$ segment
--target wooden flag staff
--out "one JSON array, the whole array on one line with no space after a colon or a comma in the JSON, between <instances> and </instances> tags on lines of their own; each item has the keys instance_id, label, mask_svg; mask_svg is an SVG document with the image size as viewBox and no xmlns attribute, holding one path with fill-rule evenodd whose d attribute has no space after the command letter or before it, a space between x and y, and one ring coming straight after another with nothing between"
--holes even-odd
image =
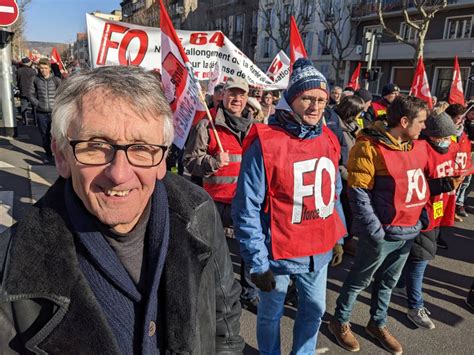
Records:
<instances>
[{"instance_id":1,"label":"wooden flag staff","mask_svg":"<svg viewBox=\"0 0 474 355\"><path fill-rule=\"evenodd\" d=\"M205 108L208 120L210 121L212 128L214 134L218 145L221 152L222 152L223 154L224 150L219 137L218 134L218 133L214 124L214 121L210 113L206 102L204 97L202 93L203 92L199 90L199 95L201 102Z\"/></svg>"}]
</instances>

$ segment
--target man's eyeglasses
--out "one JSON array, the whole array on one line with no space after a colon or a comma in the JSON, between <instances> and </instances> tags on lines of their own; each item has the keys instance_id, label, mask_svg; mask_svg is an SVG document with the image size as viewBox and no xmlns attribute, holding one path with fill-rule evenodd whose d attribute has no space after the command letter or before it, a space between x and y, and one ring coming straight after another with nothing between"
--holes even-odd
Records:
<instances>
[{"instance_id":1,"label":"man's eyeglasses","mask_svg":"<svg viewBox=\"0 0 474 355\"><path fill-rule=\"evenodd\" d=\"M313 105L317 104L319 107L323 107L327 104L327 100L326 99L318 98L310 96L303 96L302 95L301 100L304 104L311 105L309 104Z\"/></svg>"},{"instance_id":2,"label":"man's eyeglasses","mask_svg":"<svg viewBox=\"0 0 474 355\"><path fill-rule=\"evenodd\" d=\"M163 145L147 144L138 144L120 145L99 141L70 140L69 143L72 147L75 158L80 164L95 166L105 165L113 161L118 150L123 150L130 164L137 167L153 167L159 165L163 159L168 147Z\"/></svg>"}]
</instances>

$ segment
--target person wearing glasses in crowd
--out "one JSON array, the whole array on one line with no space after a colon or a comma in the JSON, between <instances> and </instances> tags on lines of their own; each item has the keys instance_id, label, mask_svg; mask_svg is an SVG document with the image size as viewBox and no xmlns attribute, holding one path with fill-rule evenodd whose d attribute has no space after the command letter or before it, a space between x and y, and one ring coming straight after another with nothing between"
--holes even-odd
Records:
<instances>
[{"instance_id":1,"label":"person wearing glasses in crowd","mask_svg":"<svg viewBox=\"0 0 474 355\"><path fill-rule=\"evenodd\" d=\"M137 67L114 66L79 72L63 82L56 95L52 125L52 149L60 177L31 210L7 235L0 238L0 273L3 277L0 289L0 353L156 354L161 353L241 354L244 344L239 334L240 306L239 302L240 286L234 280L232 266L220 219L213 202L199 187L174 174L166 175L165 154L173 138L172 114L155 75Z\"/></svg>"},{"instance_id":2,"label":"person wearing glasses in crowd","mask_svg":"<svg viewBox=\"0 0 474 355\"><path fill-rule=\"evenodd\" d=\"M183 161L185 166L192 176L203 178L203 186L215 202L228 236L233 237L233 224L231 214L231 204L235 195L242 154L242 142L247 135L254 122L254 117L246 106L249 98L249 86L246 80L238 77L234 78L230 77L225 83L222 101L218 107L211 110L216 131L212 130L209 119L202 119L192 128L187 142ZM244 273L244 267L241 267L241 283L243 288L241 300L245 307L255 308L258 304L258 293L255 287ZM216 132L224 150L222 152L217 141Z\"/></svg>"},{"instance_id":3,"label":"person wearing glasses in crowd","mask_svg":"<svg viewBox=\"0 0 474 355\"><path fill-rule=\"evenodd\" d=\"M244 153L237 185L237 191L232 204L232 214L236 236L240 242L242 256L251 273L251 279L260 290L260 300L257 313L257 338L260 354L280 354L280 320L283 314L285 298L290 280L294 278L298 292L298 308L294 324L292 354L311 354L315 351L318 331L325 311L327 271L334 246L347 234L339 195L342 188L338 164L340 157L340 148L337 138L323 123L322 117L329 97L327 81L307 58L295 61L287 89L277 105L275 115L270 118L268 125L255 124L244 143Z\"/></svg>"}]
</instances>

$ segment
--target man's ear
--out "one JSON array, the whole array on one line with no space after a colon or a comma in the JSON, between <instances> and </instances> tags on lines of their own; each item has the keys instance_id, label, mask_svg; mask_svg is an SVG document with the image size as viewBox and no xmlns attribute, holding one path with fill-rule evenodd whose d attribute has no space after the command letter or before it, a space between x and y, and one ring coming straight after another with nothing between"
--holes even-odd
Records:
<instances>
[{"instance_id":1,"label":"man's ear","mask_svg":"<svg viewBox=\"0 0 474 355\"><path fill-rule=\"evenodd\" d=\"M410 122L407 116L403 116L400 120L400 125L405 129L409 126Z\"/></svg>"},{"instance_id":2,"label":"man's ear","mask_svg":"<svg viewBox=\"0 0 474 355\"><path fill-rule=\"evenodd\" d=\"M66 153L59 149L57 142L54 138L51 145L52 150L54 154L56 164L56 168L60 176L67 179L71 176L71 170L67 159L65 155Z\"/></svg>"}]
</instances>

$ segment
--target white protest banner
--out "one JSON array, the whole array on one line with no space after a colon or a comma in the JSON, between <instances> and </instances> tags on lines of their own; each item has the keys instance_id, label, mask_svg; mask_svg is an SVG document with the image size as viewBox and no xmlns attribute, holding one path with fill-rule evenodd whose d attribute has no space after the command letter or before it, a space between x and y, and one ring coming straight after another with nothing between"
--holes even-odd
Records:
<instances>
[{"instance_id":1,"label":"white protest banner","mask_svg":"<svg viewBox=\"0 0 474 355\"><path fill-rule=\"evenodd\" d=\"M290 74L290 60L284 51L280 50L277 54L267 70L266 74L270 79L274 81L274 85L279 89L286 89L288 85Z\"/></svg>"},{"instance_id":2,"label":"white protest banner","mask_svg":"<svg viewBox=\"0 0 474 355\"><path fill-rule=\"evenodd\" d=\"M92 67L107 65L127 65L127 52L130 56L130 61L132 65L140 66L150 70L161 69L161 31L157 28L147 27L126 23L107 20L88 14L86 16L89 42L90 62ZM216 62L219 62L221 75L220 82L225 81L229 77L241 77L246 79L249 84L264 87L272 86L273 82L243 53L220 31L185 31L177 30L177 34L194 70L196 78L200 80L207 80Z\"/></svg>"},{"instance_id":3,"label":"white protest banner","mask_svg":"<svg viewBox=\"0 0 474 355\"><path fill-rule=\"evenodd\" d=\"M201 106L199 99L199 95L200 87L198 82L194 77L193 70L185 53L180 43L171 21L161 0L160 2L160 9L161 15L160 22L160 26L162 30L161 40L162 52L162 80L166 97L173 112L173 123L175 134L173 142L178 148L182 149L186 141L193 119L196 115L200 115L199 110Z\"/></svg>"}]
</instances>

